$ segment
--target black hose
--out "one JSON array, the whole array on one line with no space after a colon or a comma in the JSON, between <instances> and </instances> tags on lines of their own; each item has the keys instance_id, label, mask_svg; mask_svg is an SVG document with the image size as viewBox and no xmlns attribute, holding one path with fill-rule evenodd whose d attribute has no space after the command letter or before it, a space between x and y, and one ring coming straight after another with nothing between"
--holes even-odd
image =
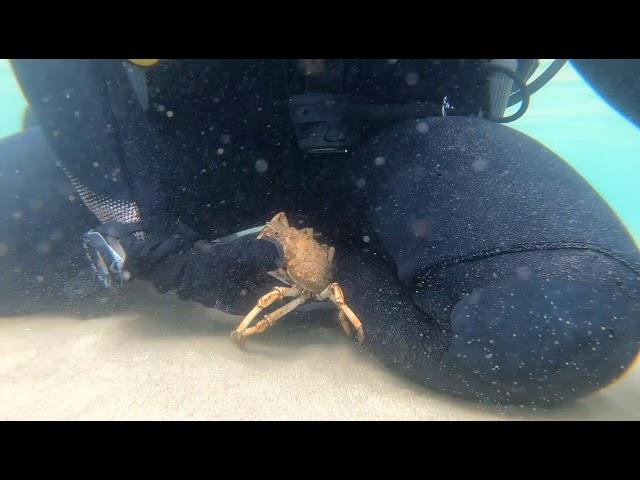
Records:
<instances>
[{"instance_id":1,"label":"black hose","mask_svg":"<svg viewBox=\"0 0 640 480\"><path fill-rule=\"evenodd\" d=\"M563 67L567 61L567 59L555 59L546 70L527 86L527 91L530 96L548 83L559 71ZM512 106L521 101L522 96L519 89L518 91L512 93L509 99L507 106L508 107Z\"/></svg>"}]
</instances>

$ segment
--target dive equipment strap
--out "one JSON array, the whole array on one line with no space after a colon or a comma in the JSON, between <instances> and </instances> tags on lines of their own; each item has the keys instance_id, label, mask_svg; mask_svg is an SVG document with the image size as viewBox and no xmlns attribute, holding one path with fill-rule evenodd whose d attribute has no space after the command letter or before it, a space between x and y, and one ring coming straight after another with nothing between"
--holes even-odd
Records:
<instances>
[{"instance_id":1,"label":"dive equipment strap","mask_svg":"<svg viewBox=\"0 0 640 480\"><path fill-rule=\"evenodd\" d=\"M89 230L83 237L83 246L92 268L103 287L109 289L122 287L126 279L124 271L124 260L108 242L102 234L94 230Z\"/></svg>"}]
</instances>

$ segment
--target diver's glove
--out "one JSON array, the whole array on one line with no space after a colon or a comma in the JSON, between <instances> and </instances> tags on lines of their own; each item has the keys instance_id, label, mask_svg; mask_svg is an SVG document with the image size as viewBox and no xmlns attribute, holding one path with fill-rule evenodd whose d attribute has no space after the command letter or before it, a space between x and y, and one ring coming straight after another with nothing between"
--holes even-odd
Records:
<instances>
[{"instance_id":1,"label":"diver's glove","mask_svg":"<svg viewBox=\"0 0 640 480\"><path fill-rule=\"evenodd\" d=\"M194 301L233 314L243 314L254 305L257 298L268 291L275 281L267 272L280 267L280 255L276 246L270 242L249 237L242 237L231 241L217 242L198 240L198 236L192 229L180 224L174 224L168 228L147 228L142 224L127 225L109 222L102 225L97 230L112 239L116 239L126 254L124 270L133 278L142 278L151 282L159 292L164 293L174 290L180 299Z\"/></svg>"}]
</instances>

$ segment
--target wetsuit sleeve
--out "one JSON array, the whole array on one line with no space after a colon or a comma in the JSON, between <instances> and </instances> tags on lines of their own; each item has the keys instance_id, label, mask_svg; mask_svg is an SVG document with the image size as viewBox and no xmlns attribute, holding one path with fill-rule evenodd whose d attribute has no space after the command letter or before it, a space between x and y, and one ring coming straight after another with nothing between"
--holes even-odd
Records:
<instances>
[{"instance_id":1,"label":"wetsuit sleeve","mask_svg":"<svg viewBox=\"0 0 640 480\"><path fill-rule=\"evenodd\" d=\"M576 59L571 62L576 69L591 86L599 94L637 126L640 126L640 60L636 59Z\"/></svg>"},{"instance_id":2,"label":"wetsuit sleeve","mask_svg":"<svg viewBox=\"0 0 640 480\"><path fill-rule=\"evenodd\" d=\"M97 62L90 60L14 60L12 64L23 91L46 136L48 142L57 157L57 164L66 174L84 203L100 222L114 221L129 223L141 220L140 208L135 201L121 156L121 140L110 105L108 92Z\"/></svg>"},{"instance_id":3,"label":"wetsuit sleeve","mask_svg":"<svg viewBox=\"0 0 640 480\"><path fill-rule=\"evenodd\" d=\"M162 293L174 289L181 298L229 310L243 295L250 299L253 288L265 280L266 271L274 267L278 256L277 249L266 242L253 239L228 245L219 245L199 240L197 232L178 222L173 216L161 184L163 179L173 180L170 169L178 157L171 142L162 141L160 133L147 120L126 75L126 64L118 60L109 61L83 60L47 61L19 60L12 64L22 87L58 160L83 202L101 223L104 231L122 242L127 253L126 267L134 276L150 280ZM108 229L119 224L131 227L108 233Z\"/></svg>"}]
</instances>

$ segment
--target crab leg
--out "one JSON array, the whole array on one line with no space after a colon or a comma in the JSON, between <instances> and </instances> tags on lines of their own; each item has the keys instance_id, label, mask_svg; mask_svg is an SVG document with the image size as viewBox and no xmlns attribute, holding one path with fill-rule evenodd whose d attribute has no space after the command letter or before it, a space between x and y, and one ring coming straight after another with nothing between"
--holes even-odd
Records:
<instances>
[{"instance_id":1,"label":"crab leg","mask_svg":"<svg viewBox=\"0 0 640 480\"><path fill-rule=\"evenodd\" d=\"M245 317L235 330L231 334L232 340L236 341L241 340L243 331L247 329L256 316L264 309L276 301L285 297L294 297L300 295L301 291L297 288L279 287L275 287L272 291L262 296L258 301L256 305Z\"/></svg>"},{"instance_id":2,"label":"crab leg","mask_svg":"<svg viewBox=\"0 0 640 480\"><path fill-rule=\"evenodd\" d=\"M338 308L342 314L344 314L351 323L356 331L357 341L361 345L364 341L364 336L363 327L359 319L346 303L344 294L338 283L331 283L325 290L318 295L319 299L329 298ZM343 319L340 320L342 324Z\"/></svg>"},{"instance_id":3,"label":"crab leg","mask_svg":"<svg viewBox=\"0 0 640 480\"><path fill-rule=\"evenodd\" d=\"M353 332L351 324L342 310L339 310L339 313L338 318L341 325L346 335L350 337L352 336Z\"/></svg>"},{"instance_id":4,"label":"crab leg","mask_svg":"<svg viewBox=\"0 0 640 480\"><path fill-rule=\"evenodd\" d=\"M238 333L238 334L233 340L239 343L249 336L257 333L261 333L271 326L272 326L281 318L292 311L300 305L306 302L306 297L300 296L267 315L254 326Z\"/></svg>"},{"instance_id":5,"label":"crab leg","mask_svg":"<svg viewBox=\"0 0 640 480\"><path fill-rule=\"evenodd\" d=\"M334 258L335 254L335 249L334 247L330 247L328 251L328 261L331 266L333 263Z\"/></svg>"}]
</instances>

